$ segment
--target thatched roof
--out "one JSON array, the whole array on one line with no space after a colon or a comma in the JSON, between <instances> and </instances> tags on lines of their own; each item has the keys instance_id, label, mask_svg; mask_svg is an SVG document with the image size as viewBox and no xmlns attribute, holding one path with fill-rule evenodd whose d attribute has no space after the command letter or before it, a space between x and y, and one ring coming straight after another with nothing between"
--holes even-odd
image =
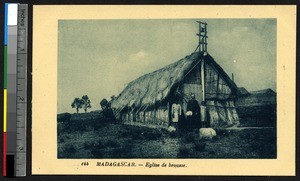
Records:
<instances>
[{"instance_id":1,"label":"thatched roof","mask_svg":"<svg viewBox=\"0 0 300 181\"><path fill-rule=\"evenodd\" d=\"M251 94L245 89L247 88L241 87L239 87L240 95L243 96Z\"/></svg>"},{"instance_id":2,"label":"thatched roof","mask_svg":"<svg viewBox=\"0 0 300 181\"><path fill-rule=\"evenodd\" d=\"M265 89L261 90L255 91L250 91L250 93L248 96L239 98L235 103L236 107L240 107L257 106L275 105L276 105L276 93L271 89Z\"/></svg>"},{"instance_id":3,"label":"thatched roof","mask_svg":"<svg viewBox=\"0 0 300 181\"><path fill-rule=\"evenodd\" d=\"M269 88L267 89L260 90L254 91L250 91L251 94L276 94L276 92Z\"/></svg>"},{"instance_id":4,"label":"thatched roof","mask_svg":"<svg viewBox=\"0 0 300 181\"><path fill-rule=\"evenodd\" d=\"M205 60L206 63L211 65L221 75L224 80L232 90L234 94L237 94L239 91L235 84L218 64L214 60L209 54L204 56L198 53L194 53L178 61L160 69L148 74L144 75L129 83L126 87L120 94L112 103L112 107L120 109L126 106L130 106L135 105L136 107L148 105L153 105L158 102L165 100L169 95L172 89L178 85L186 76L192 69L198 65L200 61L202 56Z\"/></svg>"}]
</instances>

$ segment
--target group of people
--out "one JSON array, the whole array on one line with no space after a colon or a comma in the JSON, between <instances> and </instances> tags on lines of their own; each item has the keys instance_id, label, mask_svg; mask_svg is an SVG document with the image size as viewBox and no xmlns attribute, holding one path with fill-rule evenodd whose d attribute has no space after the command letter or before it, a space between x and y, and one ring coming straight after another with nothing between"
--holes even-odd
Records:
<instances>
[{"instance_id":1,"label":"group of people","mask_svg":"<svg viewBox=\"0 0 300 181\"><path fill-rule=\"evenodd\" d=\"M181 105L179 104L177 100L176 99L172 105L171 113L172 117L171 127L172 126L173 126L177 129L187 130L191 130L197 128L201 128L206 126L206 120L204 120L206 112L206 107L204 106L204 102L201 102L201 107L200 107L198 102L195 98L195 94L191 93L191 98L187 103L186 111L185 116L184 116Z\"/></svg>"}]
</instances>

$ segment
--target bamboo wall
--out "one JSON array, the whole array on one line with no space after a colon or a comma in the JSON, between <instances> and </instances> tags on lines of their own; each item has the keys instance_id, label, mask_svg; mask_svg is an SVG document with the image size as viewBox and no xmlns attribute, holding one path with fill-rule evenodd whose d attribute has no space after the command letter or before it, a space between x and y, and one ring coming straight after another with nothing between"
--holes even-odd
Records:
<instances>
[{"instance_id":1,"label":"bamboo wall","mask_svg":"<svg viewBox=\"0 0 300 181\"><path fill-rule=\"evenodd\" d=\"M239 123L239 118L233 101L207 101L207 108L209 113L210 121L210 126L213 127L225 127L229 126L238 125Z\"/></svg>"},{"instance_id":2,"label":"bamboo wall","mask_svg":"<svg viewBox=\"0 0 300 181\"><path fill-rule=\"evenodd\" d=\"M207 110L209 115L206 117L210 119L210 127L215 127L213 128L222 127L226 127L236 125L240 124L239 123L239 118L233 101L207 101L206 104ZM132 122L142 123L146 125L169 127L169 115L167 106L163 106L155 110L153 108L138 112L134 113L135 112L124 112L120 114L123 121ZM185 115L186 111L186 105L185 101L179 101L182 107L183 111L183 115Z\"/></svg>"},{"instance_id":3,"label":"bamboo wall","mask_svg":"<svg viewBox=\"0 0 300 181\"><path fill-rule=\"evenodd\" d=\"M146 125L149 125L156 126L154 125L168 127L169 123L169 118L168 107L166 106L162 106L156 109L152 108L144 109L146 110L141 109L140 111L124 111L120 113L120 117L123 121L132 122L142 123Z\"/></svg>"},{"instance_id":4,"label":"bamboo wall","mask_svg":"<svg viewBox=\"0 0 300 181\"><path fill-rule=\"evenodd\" d=\"M232 97L232 92L230 88L224 80L211 66L207 65L206 66L206 74L205 78L206 88L205 86L206 92L206 98L209 99L213 99L224 100L229 98Z\"/></svg>"}]
</instances>

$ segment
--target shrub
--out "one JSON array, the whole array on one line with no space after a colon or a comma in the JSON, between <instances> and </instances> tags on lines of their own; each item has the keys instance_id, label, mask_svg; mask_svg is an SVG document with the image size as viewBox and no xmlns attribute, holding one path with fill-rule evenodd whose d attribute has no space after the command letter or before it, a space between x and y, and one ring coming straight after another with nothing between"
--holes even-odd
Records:
<instances>
[{"instance_id":1,"label":"shrub","mask_svg":"<svg viewBox=\"0 0 300 181\"><path fill-rule=\"evenodd\" d=\"M69 113L61 113L63 114L58 114L57 117L57 121L59 122L63 122L67 121L71 118L71 114Z\"/></svg>"},{"instance_id":2,"label":"shrub","mask_svg":"<svg viewBox=\"0 0 300 181\"><path fill-rule=\"evenodd\" d=\"M205 149L206 143L205 142L197 141L195 143L195 150L200 151L204 151Z\"/></svg>"},{"instance_id":3,"label":"shrub","mask_svg":"<svg viewBox=\"0 0 300 181\"><path fill-rule=\"evenodd\" d=\"M174 131L176 132L170 132L169 135L171 138L178 138L180 136L178 132Z\"/></svg>"},{"instance_id":4,"label":"shrub","mask_svg":"<svg viewBox=\"0 0 300 181\"><path fill-rule=\"evenodd\" d=\"M59 143L63 143L65 141L64 138L59 138Z\"/></svg>"},{"instance_id":5,"label":"shrub","mask_svg":"<svg viewBox=\"0 0 300 181\"><path fill-rule=\"evenodd\" d=\"M221 137L225 137L229 136L230 130L222 129L215 129L217 135L219 135Z\"/></svg>"},{"instance_id":6,"label":"shrub","mask_svg":"<svg viewBox=\"0 0 300 181\"><path fill-rule=\"evenodd\" d=\"M97 140L99 141L95 143L96 147L99 148L104 148L105 146L105 141L101 140Z\"/></svg>"},{"instance_id":7,"label":"shrub","mask_svg":"<svg viewBox=\"0 0 300 181\"><path fill-rule=\"evenodd\" d=\"M190 148L189 148L186 146L182 146L179 148L178 157L187 157L190 153Z\"/></svg>"},{"instance_id":8,"label":"shrub","mask_svg":"<svg viewBox=\"0 0 300 181\"><path fill-rule=\"evenodd\" d=\"M111 148L119 147L121 144L116 140L107 140L105 144L106 147L113 147Z\"/></svg>"},{"instance_id":9,"label":"shrub","mask_svg":"<svg viewBox=\"0 0 300 181\"><path fill-rule=\"evenodd\" d=\"M65 145L64 152L67 154L72 154L76 153L77 150L76 149L72 144L67 144L69 145Z\"/></svg>"},{"instance_id":10,"label":"shrub","mask_svg":"<svg viewBox=\"0 0 300 181\"><path fill-rule=\"evenodd\" d=\"M92 154L94 158L103 158L104 154L103 152L105 152L101 149L93 149L92 151L91 149L91 154Z\"/></svg>"},{"instance_id":11,"label":"shrub","mask_svg":"<svg viewBox=\"0 0 300 181\"><path fill-rule=\"evenodd\" d=\"M120 135L120 136L124 138L131 137L132 135L129 131L125 130L121 132Z\"/></svg>"},{"instance_id":12,"label":"shrub","mask_svg":"<svg viewBox=\"0 0 300 181\"><path fill-rule=\"evenodd\" d=\"M58 131L58 135L61 135L65 133L69 133L73 130L71 130L68 122L70 122L68 121L66 122L59 122L57 125Z\"/></svg>"},{"instance_id":13,"label":"shrub","mask_svg":"<svg viewBox=\"0 0 300 181\"><path fill-rule=\"evenodd\" d=\"M142 133L143 137L147 140L157 140L161 138L163 137L161 136L163 136L161 132L157 130L148 130Z\"/></svg>"},{"instance_id":14,"label":"shrub","mask_svg":"<svg viewBox=\"0 0 300 181\"><path fill-rule=\"evenodd\" d=\"M64 158L65 157L64 154L64 149L63 148L59 146L58 149L58 156L57 154L58 158Z\"/></svg>"},{"instance_id":15,"label":"shrub","mask_svg":"<svg viewBox=\"0 0 300 181\"><path fill-rule=\"evenodd\" d=\"M111 157L116 158L131 158L132 156L131 157L132 149L132 145L130 144L126 144L124 145L120 146L122 147L114 148L111 153Z\"/></svg>"},{"instance_id":16,"label":"shrub","mask_svg":"<svg viewBox=\"0 0 300 181\"><path fill-rule=\"evenodd\" d=\"M215 155L215 151L211 150L209 152L210 155Z\"/></svg>"},{"instance_id":17,"label":"shrub","mask_svg":"<svg viewBox=\"0 0 300 181\"><path fill-rule=\"evenodd\" d=\"M241 133L239 135L240 138L243 139L249 139L250 138L250 134L243 131L241 131Z\"/></svg>"},{"instance_id":18,"label":"shrub","mask_svg":"<svg viewBox=\"0 0 300 181\"><path fill-rule=\"evenodd\" d=\"M163 137L163 131L158 129L149 128L143 127L134 126L130 125L123 125L124 130L122 130L121 134L120 132L120 136L124 138L131 138L135 140L157 140Z\"/></svg>"},{"instance_id":19,"label":"shrub","mask_svg":"<svg viewBox=\"0 0 300 181\"><path fill-rule=\"evenodd\" d=\"M84 143L84 149L89 150L94 148L99 145L95 142L93 141L88 141Z\"/></svg>"},{"instance_id":20,"label":"shrub","mask_svg":"<svg viewBox=\"0 0 300 181\"><path fill-rule=\"evenodd\" d=\"M118 147L120 148L115 148L112 150L111 157L116 158L124 158L124 156L127 157L125 156L128 151L129 150L127 150L123 147Z\"/></svg>"},{"instance_id":21,"label":"shrub","mask_svg":"<svg viewBox=\"0 0 300 181\"><path fill-rule=\"evenodd\" d=\"M216 136L214 136L211 141L214 142L218 141L222 138L218 135Z\"/></svg>"},{"instance_id":22,"label":"shrub","mask_svg":"<svg viewBox=\"0 0 300 181\"><path fill-rule=\"evenodd\" d=\"M133 133L131 138L134 140L143 140L144 138L142 134L143 133L135 133L134 135Z\"/></svg>"},{"instance_id":23,"label":"shrub","mask_svg":"<svg viewBox=\"0 0 300 181\"><path fill-rule=\"evenodd\" d=\"M81 131L85 131L87 130L87 126L88 124L83 121L79 120L70 120L66 122L64 122L61 126L61 127L59 131L62 133L71 133L76 131L83 132Z\"/></svg>"},{"instance_id":24,"label":"shrub","mask_svg":"<svg viewBox=\"0 0 300 181\"><path fill-rule=\"evenodd\" d=\"M93 128L96 130L98 130L102 128L103 128L109 124L110 123L107 123L100 119L101 120L93 120L92 123L93 121L92 125L93 123Z\"/></svg>"},{"instance_id":25,"label":"shrub","mask_svg":"<svg viewBox=\"0 0 300 181\"><path fill-rule=\"evenodd\" d=\"M167 129L163 128L161 128L160 131L163 135L168 135L170 133Z\"/></svg>"},{"instance_id":26,"label":"shrub","mask_svg":"<svg viewBox=\"0 0 300 181\"><path fill-rule=\"evenodd\" d=\"M195 134L193 133L190 133L186 134L183 138L183 142L188 143L195 141Z\"/></svg>"}]
</instances>

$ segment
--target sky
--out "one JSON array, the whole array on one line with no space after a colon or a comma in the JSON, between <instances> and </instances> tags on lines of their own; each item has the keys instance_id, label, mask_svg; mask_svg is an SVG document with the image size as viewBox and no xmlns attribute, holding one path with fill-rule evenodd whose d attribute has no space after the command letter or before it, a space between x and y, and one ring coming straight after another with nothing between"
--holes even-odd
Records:
<instances>
[{"instance_id":1,"label":"sky","mask_svg":"<svg viewBox=\"0 0 300 181\"><path fill-rule=\"evenodd\" d=\"M229 76L234 73L234 80L238 87L244 87L249 91L271 88L276 92L276 19L161 19L149 20L59 20L58 25L58 113L68 112L72 113L76 111L70 107L75 97L89 96L92 107L89 111L101 109L99 103L104 97L109 100L112 95L118 95L129 82L147 73L154 71L193 53L198 44L198 25L197 20L203 21L208 24L208 52Z\"/></svg>"}]
</instances>

